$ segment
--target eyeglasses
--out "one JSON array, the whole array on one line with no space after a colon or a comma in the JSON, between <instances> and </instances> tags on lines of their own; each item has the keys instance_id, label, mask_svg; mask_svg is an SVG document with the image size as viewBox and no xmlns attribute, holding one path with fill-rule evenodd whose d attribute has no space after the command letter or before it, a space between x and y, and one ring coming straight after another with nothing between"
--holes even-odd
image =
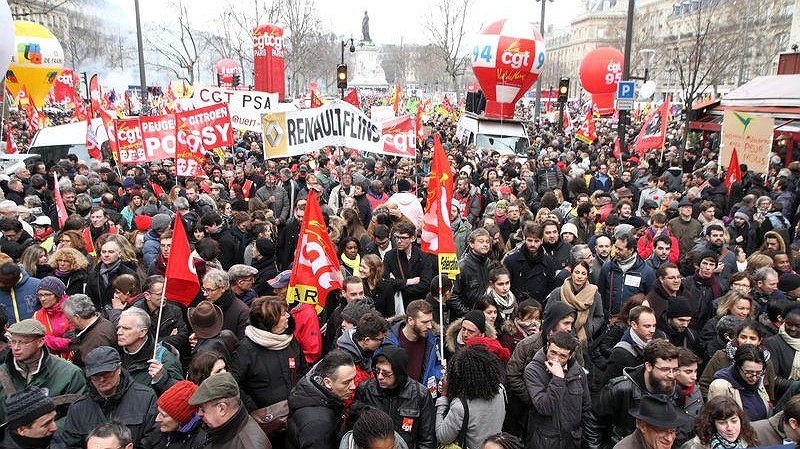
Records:
<instances>
[{"instance_id":1,"label":"eyeglasses","mask_svg":"<svg viewBox=\"0 0 800 449\"><path fill-rule=\"evenodd\" d=\"M654 366L654 368L665 374L671 374L669 373L676 374L680 372L679 368L675 368L663 367Z\"/></svg>"},{"instance_id":2,"label":"eyeglasses","mask_svg":"<svg viewBox=\"0 0 800 449\"><path fill-rule=\"evenodd\" d=\"M411 236L407 235L399 235L395 234L395 238L398 240L407 240L412 238Z\"/></svg>"},{"instance_id":3,"label":"eyeglasses","mask_svg":"<svg viewBox=\"0 0 800 449\"><path fill-rule=\"evenodd\" d=\"M202 287L201 290L204 293L211 293L216 291L222 288L223 287L208 288Z\"/></svg>"},{"instance_id":4,"label":"eyeglasses","mask_svg":"<svg viewBox=\"0 0 800 449\"><path fill-rule=\"evenodd\" d=\"M38 339L26 340L13 339L9 340L9 345L12 346L26 346L36 341Z\"/></svg>"},{"instance_id":5,"label":"eyeglasses","mask_svg":"<svg viewBox=\"0 0 800 449\"><path fill-rule=\"evenodd\" d=\"M749 370L740 369L741 374L745 377L754 378L759 377L763 375L765 371L763 370L759 370L755 371Z\"/></svg>"},{"instance_id":6,"label":"eyeglasses","mask_svg":"<svg viewBox=\"0 0 800 449\"><path fill-rule=\"evenodd\" d=\"M376 376L381 376L388 379L389 378L393 377L393 372L384 370L378 368L374 368L373 371Z\"/></svg>"}]
</instances>

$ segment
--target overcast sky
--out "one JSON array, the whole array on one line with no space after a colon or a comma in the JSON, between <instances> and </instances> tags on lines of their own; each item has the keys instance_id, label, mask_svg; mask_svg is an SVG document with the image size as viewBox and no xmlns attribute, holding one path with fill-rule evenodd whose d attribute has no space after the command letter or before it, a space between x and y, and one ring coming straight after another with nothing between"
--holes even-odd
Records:
<instances>
[{"instance_id":1,"label":"overcast sky","mask_svg":"<svg viewBox=\"0 0 800 449\"><path fill-rule=\"evenodd\" d=\"M379 44L399 44L401 40L411 43L424 43L428 40L424 27L424 18L430 14L433 5L438 4L437 0L318 0L317 3L324 26L335 33L360 39L363 11L368 10L370 18L370 33L373 41ZM531 0L473 0L473 5L468 14L467 19L469 27L473 32L479 30L481 26L501 18L512 17L530 22L539 22L541 3ZM568 24L578 10L579 0L555 0L555 3L548 2L545 23L560 26ZM190 7L193 21L198 25L214 26L210 19L218 16L226 1L193 0ZM165 17L164 4L163 0L140 0L143 22L163 21ZM120 5L129 17L128 21L133 27L134 21L133 2L129 0L110 0Z\"/></svg>"}]
</instances>

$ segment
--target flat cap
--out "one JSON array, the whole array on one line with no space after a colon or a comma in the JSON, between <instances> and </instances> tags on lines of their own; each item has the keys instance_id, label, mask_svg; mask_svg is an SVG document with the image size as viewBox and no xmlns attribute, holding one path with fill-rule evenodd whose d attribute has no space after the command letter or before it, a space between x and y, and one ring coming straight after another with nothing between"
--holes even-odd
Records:
<instances>
[{"instance_id":1,"label":"flat cap","mask_svg":"<svg viewBox=\"0 0 800 449\"><path fill-rule=\"evenodd\" d=\"M205 379L189 399L188 404L196 406L219 399L234 397L239 394L239 387L235 379L231 373L224 372L212 375Z\"/></svg>"},{"instance_id":2,"label":"flat cap","mask_svg":"<svg viewBox=\"0 0 800 449\"><path fill-rule=\"evenodd\" d=\"M27 335L40 337L44 337L46 333L44 325L37 320L32 318L29 318L13 324L8 328L8 332L12 334L23 335Z\"/></svg>"}]
</instances>

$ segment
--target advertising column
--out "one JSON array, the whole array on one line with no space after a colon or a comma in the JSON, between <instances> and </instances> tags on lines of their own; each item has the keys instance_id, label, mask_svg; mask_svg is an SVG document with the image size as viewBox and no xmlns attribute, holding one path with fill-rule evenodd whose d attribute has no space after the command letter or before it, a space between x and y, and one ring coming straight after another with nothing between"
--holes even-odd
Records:
<instances>
[{"instance_id":1,"label":"advertising column","mask_svg":"<svg viewBox=\"0 0 800 449\"><path fill-rule=\"evenodd\" d=\"M285 97L285 70L283 29L275 24L260 25L253 29L254 55L254 83L256 91L275 93L279 94L279 101L283 101Z\"/></svg>"}]
</instances>

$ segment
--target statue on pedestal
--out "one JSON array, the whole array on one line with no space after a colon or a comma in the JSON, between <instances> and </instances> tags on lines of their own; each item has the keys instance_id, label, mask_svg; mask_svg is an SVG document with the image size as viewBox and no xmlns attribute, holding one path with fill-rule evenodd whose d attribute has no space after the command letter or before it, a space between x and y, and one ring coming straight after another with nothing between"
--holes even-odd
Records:
<instances>
[{"instance_id":1,"label":"statue on pedestal","mask_svg":"<svg viewBox=\"0 0 800 449\"><path fill-rule=\"evenodd\" d=\"M364 16L362 20L362 41L365 42L372 42L371 39L369 31L369 19L367 11L365 11Z\"/></svg>"}]
</instances>

